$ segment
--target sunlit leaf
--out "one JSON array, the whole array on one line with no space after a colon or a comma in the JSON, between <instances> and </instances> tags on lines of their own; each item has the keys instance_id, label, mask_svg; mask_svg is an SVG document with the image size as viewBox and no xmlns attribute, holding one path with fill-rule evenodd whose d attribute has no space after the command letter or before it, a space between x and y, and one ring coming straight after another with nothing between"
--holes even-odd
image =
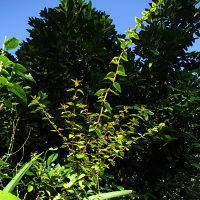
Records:
<instances>
[{"instance_id":1,"label":"sunlit leaf","mask_svg":"<svg viewBox=\"0 0 200 200\"><path fill-rule=\"evenodd\" d=\"M19 39L18 39L14 37L12 38L6 39L5 43L5 47L7 50L11 50L15 48L19 45L20 42Z\"/></svg>"},{"instance_id":2,"label":"sunlit leaf","mask_svg":"<svg viewBox=\"0 0 200 200\"><path fill-rule=\"evenodd\" d=\"M95 94L96 95L101 95L105 93L106 91L106 89L102 89L98 90Z\"/></svg>"},{"instance_id":3,"label":"sunlit leaf","mask_svg":"<svg viewBox=\"0 0 200 200\"><path fill-rule=\"evenodd\" d=\"M117 91L121 93L121 88L119 83L115 82L114 81L113 85Z\"/></svg>"},{"instance_id":4,"label":"sunlit leaf","mask_svg":"<svg viewBox=\"0 0 200 200\"><path fill-rule=\"evenodd\" d=\"M104 106L105 104L105 107L110 114L112 111L112 109L109 103L107 102L105 102Z\"/></svg>"},{"instance_id":5,"label":"sunlit leaf","mask_svg":"<svg viewBox=\"0 0 200 200\"><path fill-rule=\"evenodd\" d=\"M58 153L56 153L51 155L50 155L47 160L47 166L49 167L51 163L53 163L58 157Z\"/></svg>"}]
</instances>

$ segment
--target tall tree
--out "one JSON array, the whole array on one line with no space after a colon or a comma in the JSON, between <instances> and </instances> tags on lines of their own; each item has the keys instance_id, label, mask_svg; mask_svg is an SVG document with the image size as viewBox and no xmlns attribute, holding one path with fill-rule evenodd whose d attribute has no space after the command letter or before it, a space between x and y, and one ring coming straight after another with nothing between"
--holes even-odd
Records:
<instances>
[{"instance_id":1,"label":"tall tree","mask_svg":"<svg viewBox=\"0 0 200 200\"><path fill-rule=\"evenodd\" d=\"M26 66L31 72L37 84L32 85L31 93L34 95L41 91L38 95L41 96L41 100L46 104L48 103L48 107L51 113L58 114L57 109L60 104L67 101L66 90L71 87L71 79L77 78L82 80L82 88L87 95L84 101L93 102L91 94L95 92L101 83L104 76L109 69L109 63L114 55L119 54L120 48L117 42L117 34L110 18L105 13L92 8L91 2L88 3L82 0L63 0L59 6L55 8L45 9L40 12L40 18L30 18L28 23L31 27L28 31L31 36L21 43L21 47L16 53L19 62ZM27 153L36 150L40 152L49 147L57 145L61 142L59 137L54 133L48 132L51 128L47 123L41 120L42 116L37 113L28 114L23 112L23 118L27 119L26 123L30 124L34 127L29 145L27 147Z\"/></svg>"},{"instance_id":2,"label":"tall tree","mask_svg":"<svg viewBox=\"0 0 200 200\"><path fill-rule=\"evenodd\" d=\"M139 32L140 40L133 41L137 44L133 51L139 57L132 69L127 74L129 75L128 80L125 80L123 86L123 99L129 104L134 103L143 104L153 112L147 113L145 127L162 121L166 121L166 127L159 134L141 142L136 151L131 151L120 165L116 167L116 176L124 177L121 180L125 187L131 186L137 190L141 194L140 198L151 199L198 199L200 190L199 185L199 169L200 165L199 154L200 141L199 130L199 122L200 117L199 102L200 98L199 77L199 70L200 52L187 52L188 47L191 47L196 38L200 36L199 32L200 24L199 20L200 14L200 9L197 0L188 1L186 0L165 0L163 5L158 11L157 15L152 16L152 22L147 24L146 29Z\"/></svg>"},{"instance_id":3,"label":"tall tree","mask_svg":"<svg viewBox=\"0 0 200 200\"><path fill-rule=\"evenodd\" d=\"M65 0L59 7L52 9L45 9L40 12L40 18L29 18L29 25L33 28L28 30L30 37L27 41L22 43L20 50L16 53L20 62L23 63L32 70L37 81L37 86L36 90L42 90L48 93L49 99L55 103L64 99L65 91L71 84L70 78L77 78L83 81L83 86L87 85L87 89L94 88L102 78L101 73L108 70L108 64L112 58L112 56L118 52L119 48L116 44L116 32L112 24L112 20L103 12L97 11L91 7L91 2L86 3L86 1L72 0L73 1Z\"/></svg>"}]
</instances>

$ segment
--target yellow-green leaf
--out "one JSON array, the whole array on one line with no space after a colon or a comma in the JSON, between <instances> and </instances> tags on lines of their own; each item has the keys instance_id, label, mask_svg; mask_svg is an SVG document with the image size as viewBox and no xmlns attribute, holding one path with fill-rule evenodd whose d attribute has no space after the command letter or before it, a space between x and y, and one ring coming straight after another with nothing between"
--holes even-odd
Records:
<instances>
[{"instance_id":1,"label":"yellow-green leaf","mask_svg":"<svg viewBox=\"0 0 200 200\"><path fill-rule=\"evenodd\" d=\"M105 93L106 91L106 89L102 89L98 90L95 94L96 95L101 95Z\"/></svg>"},{"instance_id":2,"label":"yellow-green leaf","mask_svg":"<svg viewBox=\"0 0 200 200\"><path fill-rule=\"evenodd\" d=\"M113 85L117 91L121 93L121 88L119 83L115 82L114 81Z\"/></svg>"},{"instance_id":3,"label":"yellow-green leaf","mask_svg":"<svg viewBox=\"0 0 200 200\"><path fill-rule=\"evenodd\" d=\"M14 37L12 38L6 39L5 44L5 46L7 50L11 50L17 47L18 46L20 41L18 41L20 40Z\"/></svg>"},{"instance_id":4,"label":"yellow-green leaf","mask_svg":"<svg viewBox=\"0 0 200 200\"><path fill-rule=\"evenodd\" d=\"M140 23L142 21L137 17L135 17L135 21L136 23Z\"/></svg>"}]
</instances>

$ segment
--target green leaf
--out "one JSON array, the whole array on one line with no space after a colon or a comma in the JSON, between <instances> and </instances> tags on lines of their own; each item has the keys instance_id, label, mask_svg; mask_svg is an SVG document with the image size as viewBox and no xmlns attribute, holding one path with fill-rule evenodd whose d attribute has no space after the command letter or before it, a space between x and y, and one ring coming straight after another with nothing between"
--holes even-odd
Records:
<instances>
[{"instance_id":1,"label":"green leaf","mask_svg":"<svg viewBox=\"0 0 200 200\"><path fill-rule=\"evenodd\" d=\"M0 161L0 166L3 165L9 165L9 164L1 160Z\"/></svg>"},{"instance_id":2,"label":"green leaf","mask_svg":"<svg viewBox=\"0 0 200 200\"><path fill-rule=\"evenodd\" d=\"M28 104L28 107L35 106L39 105L38 104L38 102L34 100L32 100L31 103Z\"/></svg>"},{"instance_id":3,"label":"green leaf","mask_svg":"<svg viewBox=\"0 0 200 200\"><path fill-rule=\"evenodd\" d=\"M30 73L26 74L25 74L24 78L26 78L26 79L35 83L36 83L36 82Z\"/></svg>"},{"instance_id":4,"label":"green leaf","mask_svg":"<svg viewBox=\"0 0 200 200\"><path fill-rule=\"evenodd\" d=\"M127 53L128 52L124 51L122 57L121 57L124 61L128 61L127 57Z\"/></svg>"},{"instance_id":5,"label":"green leaf","mask_svg":"<svg viewBox=\"0 0 200 200\"><path fill-rule=\"evenodd\" d=\"M148 20L148 16L144 16L143 15L142 20Z\"/></svg>"},{"instance_id":6,"label":"green leaf","mask_svg":"<svg viewBox=\"0 0 200 200\"><path fill-rule=\"evenodd\" d=\"M50 155L47 160L47 166L49 167L51 163L53 163L58 157L58 153L56 153L51 155Z\"/></svg>"},{"instance_id":7,"label":"green leaf","mask_svg":"<svg viewBox=\"0 0 200 200\"><path fill-rule=\"evenodd\" d=\"M152 12L156 12L157 10L156 6L155 8L151 8L150 11Z\"/></svg>"},{"instance_id":8,"label":"green leaf","mask_svg":"<svg viewBox=\"0 0 200 200\"><path fill-rule=\"evenodd\" d=\"M0 83L3 85L8 85L9 82L8 81L5 77L1 76L3 77L0 77Z\"/></svg>"},{"instance_id":9,"label":"green leaf","mask_svg":"<svg viewBox=\"0 0 200 200\"><path fill-rule=\"evenodd\" d=\"M117 188L118 189L122 191L123 189L124 191L124 187L122 186L116 186Z\"/></svg>"},{"instance_id":10,"label":"green leaf","mask_svg":"<svg viewBox=\"0 0 200 200\"><path fill-rule=\"evenodd\" d=\"M22 86L16 85L18 84L13 84L13 86L12 87L8 87L8 90L12 92L20 98L26 103L27 103L26 93L25 92L21 87Z\"/></svg>"},{"instance_id":11,"label":"green leaf","mask_svg":"<svg viewBox=\"0 0 200 200\"><path fill-rule=\"evenodd\" d=\"M50 148L47 150L51 151L55 151L58 150L58 147L54 147L56 148Z\"/></svg>"},{"instance_id":12,"label":"green leaf","mask_svg":"<svg viewBox=\"0 0 200 200\"><path fill-rule=\"evenodd\" d=\"M9 72L7 70L3 69L2 68L1 73L6 75L9 76Z\"/></svg>"},{"instance_id":13,"label":"green leaf","mask_svg":"<svg viewBox=\"0 0 200 200\"><path fill-rule=\"evenodd\" d=\"M120 71L118 71L117 74L121 76L127 76L124 72Z\"/></svg>"},{"instance_id":14,"label":"green leaf","mask_svg":"<svg viewBox=\"0 0 200 200\"><path fill-rule=\"evenodd\" d=\"M84 94L84 93L81 89L77 89L77 92L80 92L83 96Z\"/></svg>"},{"instance_id":15,"label":"green leaf","mask_svg":"<svg viewBox=\"0 0 200 200\"><path fill-rule=\"evenodd\" d=\"M110 78L114 78L115 74L114 72L109 72L105 77L104 79Z\"/></svg>"},{"instance_id":16,"label":"green leaf","mask_svg":"<svg viewBox=\"0 0 200 200\"><path fill-rule=\"evenodd\" d=\"M149 63L149 68L151 68L153 64L154 63Z\"/></svg>"},{"instance_id":17,"label":"green leaf","mask_svg":"<svg viewBox=\"0 0 200 200\"><path fill-rule=\"evenodd\" d=\"M13 68L16 73L20 72L24 74L27 70L23 65L16 63L15 62L14 68Z\"/></svg>"},{"instance_id":18,"label":"green leaf","mask_svg":"<svg viewBox=\"0 0 200 200\"><path fill-rule=\"evenodd\" d=\"M126 44L125 43L121 43L121 48L124 49L126 48Z\"/></svg>"},{"instance_id":19,"label":"green leaf","mask_svg":"<svg viewBox=\"0 0 200 200\"><path fill-rule=\"evenodd\" d=\"M95 127L92 125L90 125L89 128L89 132L91 132L95 130Z\"/></svg>"},{"instance_id":20,"label":"green leaf","mask_svg":"<svg viewBox=\"0 0 200 200\"><path fill-rule=\"evenodd\" d=\"M156 3L153 2L152 5L153 8L157 7Z\"/></svg>"},{"instance_id":21,"label":"green leaf","mask_svg":"<svg viewBox=\"0 0 200 200\"><path fill-rule=\"evenodd\" d=\"M0 190L0 200L21 200L19 198L12 194L5 191Z\"/></svg>"},{"instance_id":22,"label":"green leaf","mask_svg":"<svg viewBox=\"0 0 200 200\"><path fill-rule=\"evenodd\" d=\"M121 44L121 48L124 49L126 48L125 39L121 38L118 38L118 40L119 40Z\"/></svg>"},{"instance_id":23,"label":"green leaf","mask_svg":"<svg viewBox=\"0 0 200 200\"><path fill-rule=\"evenodd\" d=\"M71 88L65 91L68 91L66 92L75 91L75 88Z\"/></svg>"},{"instance_id":24,"label":"green leaf","mask_svg":"<svg viewBox=\"0 0 200 200\"><path fill-rule=\"evenodd\" d=\"M96 132L97 136L100 137L102 136L101 130L97 129Z\"/></svg>"},{"instance_id":25,"label":"green leaf","mask_svg":"<svg viewBox=\"0 0 200 200\"><path fill-rule=\"evenodd\" d=\"M117 38L120 42L121 43L125 43L125 39L121 38Z\"/></svg>"},{"instance_id":26,"label":"green leaf","mask_svg":"<svg viewBox=\"0 0 200 200\"><path fill-rule=\"evenodd\" d=\"M28 185L28 192L34 191L33 190L33 186L32 185Z\"/></svg>"},{"instance_id":27,"label":"green leaf","mask_svg":"<svg viewBox=\"0 0 200 200\"><path fill-rule=\"evenodd\" d=\"M135 21L136 23L140 23L142 21L137 17L135 17Z\"/></svg>"},{"instance_id":28,"label":"green leaf","mask_svg":"<svg viewBox=\"0 0 200 200\"><path fill-rule=\"evenodd\" d=\"M157 55L161 54L156 50L152 50L152 53L157 56Z\"/></svg>"},{"instance_id":29,"label":"green leaf","mask_svg":"<svg viewBox=\"0 0 200 200\"><path fill-rule=\"evenodd\" d=\"M124 156L124 152L122 151L121 150L120 154L123 158Z\"/></svg>"},{"instance_id":30,"label":"green leaf","mask_svg":"<svg viewBox=\"0 0 200 200\"><path fill-rule=\"evenodd\" d=\"M105 107L110 114L112 111L112 109L109 103L107 102L105 102L104 106L105 104Z\"/></svg>"},{"instance_id":31,"label":"green leaf","mask_svg":"<svg viewBox=\"0 0 200 200\"><path fill-rule=\"evenodd\" d=\"M111 89L109 91L115 95L117 95L118 97L119 94Z\"/></svg>"},{"instance_id":32,"label":"green leaf","mask_svg":"<svg viewBox=\"0 0 200 200\"><path fill-rule=\"evenodd\" d=\"M32 160L30 161L23 166L11 181L8 183L4 189L4 191L8 192L12 192L15 187L24 175L25 173L26 175L26 173L32 165Z\"/></svg>"},{"instance_id":33,"label":"green leaf","mask_svg":"<svg viewBox=\"0 0 200 200\"><path fill-rule=\"evenodd\" d=\"M115 82L114 81L113 85L117 91L121 93L121 88L119 83Z\"/></svg>"},{"instance_id":34,"label":"green leaf","mask_svg":"<svg viewBox=\"0 0 200 200\"><path fill-rule=\"evenodd\" d=\"M140 40L140 39L137 33L133 32L135 33L132 34L135 39Z\"/></svg>"},{"instance_id":35,"label":"green leaf","mask_svg":"<svg viewBox=\"0 0 200 200\"><path fill-rule=\"evenodd\" d=\"M84 198L84 200L96 200L94 199L99 200L104 200L113 198L127 195L134 193L134 191L132 190L123 190L125 191L120 191L112 192L104 193L97 195L89 196L88 198Z\"/></svg>"},{"instance_id":36,"label":"green leaf","mask_svg":"<svg viewBox=\"0 0 200 200\"><path fill-rule=\"evenodd\" d=\"M9 60L6 56L0 55L0 61L2 61L3 65L15 64L13 62Z\"/></svg>"},{"instance_id":37,"label":"green leaf","mask_svg":"<svg viewBox=\"0 0 200 200\"><path fill-rule=\"evenodd\" d=\"M125 72L125 70L123 66L121 65L118 66L118 71Z\"/></svg>"},{"instance_id":38,"label":"green leaf","mask_svg":"<svg viewBox=\"0 0 200 200\"><path fill-rule=\"evenodd\" d=\"M152 24L153 21L151 15L148 15L147 21L151 22Z\"/></svg>"},{"instance_id":39,"label":"green leaf","mask_svg":"<svg viewBox=\"0 0 200 200\"><path fill-rule=\"evenodd\" d=\"M119 62L119 58L118 57L114 57L111 62L111 63L116 64L120 63Z\"/></svg>"},{"instance_id":40,"label":"green leaf","mask_svg":"<svg viewBox=\"0 0 200 200\"><path fill-rule=\"evenodd\" d=\"M76 158L78 158L79 159L84 157L86 155L82 154L76 154Z\"/></svg>"},{"instance_id":41,"label":"green leaf","mask_svg":"<svg viewBox=\"0 0 200 200\"><path fill-rule=\"evenodd\" d=\"M35 82L35 81L30 73L26 74L24 74L28 71L27 70L23 65L16 63L15 64L13 70L13 71L17 72L15 73L22 77L30 81Z\"/></svg>"},{"instance_id":42,"label":"green leaf","mask_svg":"<svg viewBox=\"0 0 200 200\"><path fill-rule=\"evenodd\" d=\"M10 109L12 109L12 102L9 100L4 100L3 102L7 108L8 107Z\"/></svg>"},{"instance_id":43,"label":"green leaf","mask_svg":"<svg viewBox=\"0 0 200 200\"><path fill-rule=\"evenodd\" d=\"M200 165L196 163L194 163L190 164L198 169L200 169Z\"/></svg>"},{"instance_id":44,"label":"green leaf","mask_svg":"<svg viewBox=\"0 0 200 200\"><path fill-rule=\"evenodd\" d=\"M148 11L144 11L143 10L142 15L146 15L150 12Z\"/></svg>"},{"instance_id":45,"label":"green leaf","mask_svg":"<svg viewBox=\"0 0 200 200\"><path fill-rule=\"evenodd\" d=\"M106 89L102 89L98 90L95 94L96 95L101 95L105 93L106 91Z\"/></svg>"},{"instance_id":46,"label":"green leaf","mask_svg":"<svg viewBox=\"0 0 200 200\"><path fill-rule=\"evenodd\" d=\"M128 40L127 43L127 45L131 45L129 46L133 45L133 44L132 40Z\"/></svg>"},{"instance_id":47,"label":"green leaf","mask_svg":"<svg viewBox=\"0 0 200 200\"><path fill-rule=\"evenodd\" d=\"M5 47L7 50L11 50L15 48L19 45L20 42L19 39L18 39L14 37L12 38L6 39L5 43Z\"/></svg>"}]
</instances>

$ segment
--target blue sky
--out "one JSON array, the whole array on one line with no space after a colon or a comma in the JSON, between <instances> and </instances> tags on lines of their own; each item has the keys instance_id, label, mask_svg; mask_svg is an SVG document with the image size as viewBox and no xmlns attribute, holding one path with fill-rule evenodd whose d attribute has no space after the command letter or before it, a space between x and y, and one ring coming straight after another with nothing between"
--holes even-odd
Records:
<instances>
[{"instance_id":1,"label":"blue sky","mask_svg":"<svg viewBox=\"0 0 200 200\"><path fill-rule=\"evenodd\" d=\"M2 45L4 40L5 36L10 37L17 37L22 41L26 39L29 35L27 31L25 30L29 28L28 21L28 17L39 17L39 12L45 7L54 7L59 4L59 0L0 0L0 29L1 27L0 36L0 45ZM139 19L142 15L141 12L145 10L145 8L149 8L148 4L152 0L123 0L125 1L119 0L92 0L92 5L98 10L106 11L106 15L107 13L113 19L113 23L116 27L117 33L123 33L130 27L134 27L135 23L134 19L136 15ZM199 39L190 50L193 50L199 51L200 41Z\"/></svg>"}]
</instances>

